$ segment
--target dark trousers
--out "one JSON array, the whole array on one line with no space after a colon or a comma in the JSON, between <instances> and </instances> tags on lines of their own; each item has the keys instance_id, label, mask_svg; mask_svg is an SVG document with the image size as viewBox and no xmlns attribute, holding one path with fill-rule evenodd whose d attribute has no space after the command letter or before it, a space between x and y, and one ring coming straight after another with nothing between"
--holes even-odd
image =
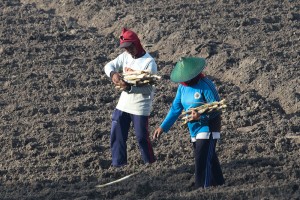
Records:
<instances>
[{"instance_id":1,"label":"dark trousers","mask_svg":"<svg viewBox=\"0 0 300 200\"><path fill-rule=\"evenodd\" d=\"M115 109L114 113L113 113L112 117L111 138L110 136L111 141L112 165L118 167L127 164L127 145L126 143L128 138L128 134L131 122L133 122L133 126L135 131L136 138L141 152L142 158L145 163L151 163L155 161L152 146L150 142L149 136L148 125L149 117L147 116L134 115Z\"/></svg>"},{"instance_id":2,"label":"dark trousers","mask_svg":"<svg viewBox=\"0 0 300 200\"><path fill-rule=\"evenodd\" d=\"M215 151L215 147L217 140L212 138L212 134L211 134L209 139L197 139L193 144L194 148L195 166L195 186L196 188L203 187L205 188L210 186L214 186L221 185L225 183L223 175L219 161L217 155Z\"/></svg>"}]
</instances>

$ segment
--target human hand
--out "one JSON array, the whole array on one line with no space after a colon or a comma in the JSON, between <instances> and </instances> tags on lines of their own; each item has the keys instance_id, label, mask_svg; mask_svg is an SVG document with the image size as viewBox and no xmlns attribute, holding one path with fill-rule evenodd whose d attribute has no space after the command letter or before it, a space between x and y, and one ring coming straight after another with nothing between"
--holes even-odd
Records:
<instances>
[{"instance_id":1,"label":"human hand","mask_svg":"<svg viewBox=\"0 0 300 200\"><path fill-rule=\"evenodd\" d=\"M116 85L119 85L119 83L122 79L121 80L121 75L120 74L116 72L116 73L113 74L111 78L113 83Z\"/></svg>"},{"instance_id":2,"label":"human hand","mask_svg":"<svg viewBox=\"0 0 300 200\"><path fill-rule=\"evenodd\" d=\"M124 90L128 90L129 91L131 87L130 88L130 84L121 79L118 84L118 86Z\"/></svg>"},{"instance_id":3,"label":"human hand","mask_svg":"<svg viewBox=\"0 0 300 200\"><path fill-rule=\"evenodd\" d=\"M190 117L191 115L190 120L193 121L198 121L200 119L200 115L196 110L192 110L191 114Z\"/></svg>"},{"instance_id":4,"label":"human hand","mask_svg":"<svg viewBox=\"0 0 300 200\"><path fill-rule=\"evenodd\" d=\"M157 128L154 132L153 135L152 139L153 137L153 140L159 139L160 135L163 133L163 129L161 127Z\"/></svg>"},{"instance_id":5,"label":"human hand","mask_svg":"<svg viewBox=\"0 0 300 200\"><path fill-rule=\"evenodd\" d=\"M111 78L112 78L112 80L116 87L117 85L117 87L122 89L125 90L130 90L130 84L126 82L122 79L120 74L118 73L114 73Z\"/></svg>"},{"instance_id":6,"label":"human hand","mask_svg":"<svg viewBox=\"0 0 300 200\"><path fill-rule=\"evenodd\" d=\"M124 72L126 73L131 72L135 71L134 70L128 67L125 67Z\"/></svg>"}]
</instances>

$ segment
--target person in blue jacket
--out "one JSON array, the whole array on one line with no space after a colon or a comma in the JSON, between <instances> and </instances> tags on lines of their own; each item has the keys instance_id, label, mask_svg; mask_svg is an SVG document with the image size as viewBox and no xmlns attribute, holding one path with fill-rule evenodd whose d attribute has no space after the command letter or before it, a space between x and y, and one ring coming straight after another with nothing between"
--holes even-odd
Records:
<instances>
[{"instance_id":1,"label":"person in blue jacket","mask_svg":"<svg viewBox=\"0 0 300 200\"><path fill-rule=\"evenodd\" d=\"M170 109L167 115L160 126L153 132L153 139L158 139L163 132L167 133L172 126L179 117L184 109L185 112L191 108L198 107L206 103L210 103L220 101L220 98L217 90L213 82L202 73L202 72L206 65L206 62L204 58L190 57L182 57L176 64L170 76L172 82L180 83L178 87L177 92ZM192 144L193 143L195 163L195 187L197 188L221 185L225 182L219 161L215 149L217 141L220 137L221 121L220 112L212 112L200 114L193 110L192 115L192 120L188 122L188 127L190 134Z\"/></svg>"}]
</instances>

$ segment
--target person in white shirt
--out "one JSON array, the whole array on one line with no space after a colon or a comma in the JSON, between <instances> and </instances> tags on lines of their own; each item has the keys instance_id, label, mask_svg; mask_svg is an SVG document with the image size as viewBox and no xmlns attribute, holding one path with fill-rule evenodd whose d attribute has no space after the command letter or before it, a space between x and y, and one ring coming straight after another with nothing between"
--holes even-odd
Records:
<instances>
[{"instance_id":1,"label":"person in white shirt","mask_svg":"<svg viewBox=\"0 0 300 200\"><path fill-rule=\"evenodd\" d=\"M151 74L157 74L157 65L153 57L144 50L136 33L128 29L123 28L120 38L120 48L124 48L126 50L116 58L105 65L104 70L107 76L111 78L112 82L117 86L123 89L117 105L112 115L112 122L110 140L112 159L112 166L119 167L127 164L127 145L126 143L131 122L133 123L134 130L144 163L153 163L155 160L152 145L149 138L149 118L152 108L152 103L154 96L155 87L151 85L139 86L133 86L122 80L121 73L131 71L140 70L150 71Z\"/></svg>"}]
</instances>

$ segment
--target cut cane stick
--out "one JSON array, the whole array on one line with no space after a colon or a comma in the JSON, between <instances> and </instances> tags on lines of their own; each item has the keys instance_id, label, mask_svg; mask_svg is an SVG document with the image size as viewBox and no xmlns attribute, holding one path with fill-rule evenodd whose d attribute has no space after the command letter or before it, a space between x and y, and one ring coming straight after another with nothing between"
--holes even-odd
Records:
<instances>
[{"instance_id":1,"label":"cut cane stick","mask_svg":"<svg viewBox=\"0 0 300 200\"><path fill-rule=\"evenodd\" d=\"M124 73L122 75L123 82L124 81L130 85L139 87L147 85L155 85L157 80L161 79L161 77L153 74L152 75L150 71L132 71ZM116 89L118 89L117 87Z\"/></svg>"},{"instance_id":2,"label":"cut cane stick","mask_svg":"<svg viewBox=\"0 0 300 200\"><path fill-rule=\"evenodd\" d=\"M150 73L150 71L144 71L146 70L141 71L139 70L135 70L133 71L125 72L124 75L137 75L145 73Z\"/></svg>"},{"instance_id":3,"label":"cut cane stick","mask_svg":"<svg viewBox=\"0 0 300 200\"><path fill-rule=\"evenodd\" d=\"M200 112L200 114L207 111L209 108L209 110L217 108L226 104L224 104L225 102L224 98L222 101L209 103L203 105L198 107L192 108L191 108L188 110L184 112L183 111L181 115L183 115L190 114L194 109L194 111L198 111L199 114Z\"/></svg>"},{"instance_id":4,"label":"cut cane stick","mask_svg":"<svg viewBox=\"0 0 300 200\"><path fill-rule=\"evenodd\" d=\"M153 75L151 76L157 79L161 79L161 76L155 75Z\"/></svg>"},{"instance_id":5,"label":"cut cane stick","mask_svg":"<svg viewBox=\"0 0 300 200\"><path fill-rule=\"evenodd\" d=\"M141 172L136 172L134 173L133 173L124 177L108 183L104 184L97 185L94 187L98 188L102 188L116 183L121 182L133 176L138 174L139 173Z\"/></svg>"},{"instance_id":6,"label":"cut cane stick","mask_svg":"<svg viewBox=\"0 0 300 200\"><path fill-rule=\"evenodd\" d=\"M115 86L116 89L123 91L124 89L119 86Z\"/></svg>"},{"instance_id":7,"label":"cut cane stick","mask_svg":"<svg viewBox=\"0 0 300 200\"><path fill-rule=\"evenodd\" d=\"M183 121L182 124L182 126L188 123L189 122L193 119L191 115L192 111L195 111L200 114L213 112L215 111L219 111L227 107L226 103L225 105L225 100L223 99L222 101L209 103L203 105L198 107L192 108L182 113L180 116Z\"/></svg>"},{"instance_id":8,"label":"cut cane stick","mask_svg":"<svg viewBox=\"0 0 300 200\"><path fill-rule=\"evenodd\" d=\"M145 74L141 74L139 75L126 75L125 74L124 79L128 80L132 80L141 79L147 76Z\"/></svg>"}]
</instances>

